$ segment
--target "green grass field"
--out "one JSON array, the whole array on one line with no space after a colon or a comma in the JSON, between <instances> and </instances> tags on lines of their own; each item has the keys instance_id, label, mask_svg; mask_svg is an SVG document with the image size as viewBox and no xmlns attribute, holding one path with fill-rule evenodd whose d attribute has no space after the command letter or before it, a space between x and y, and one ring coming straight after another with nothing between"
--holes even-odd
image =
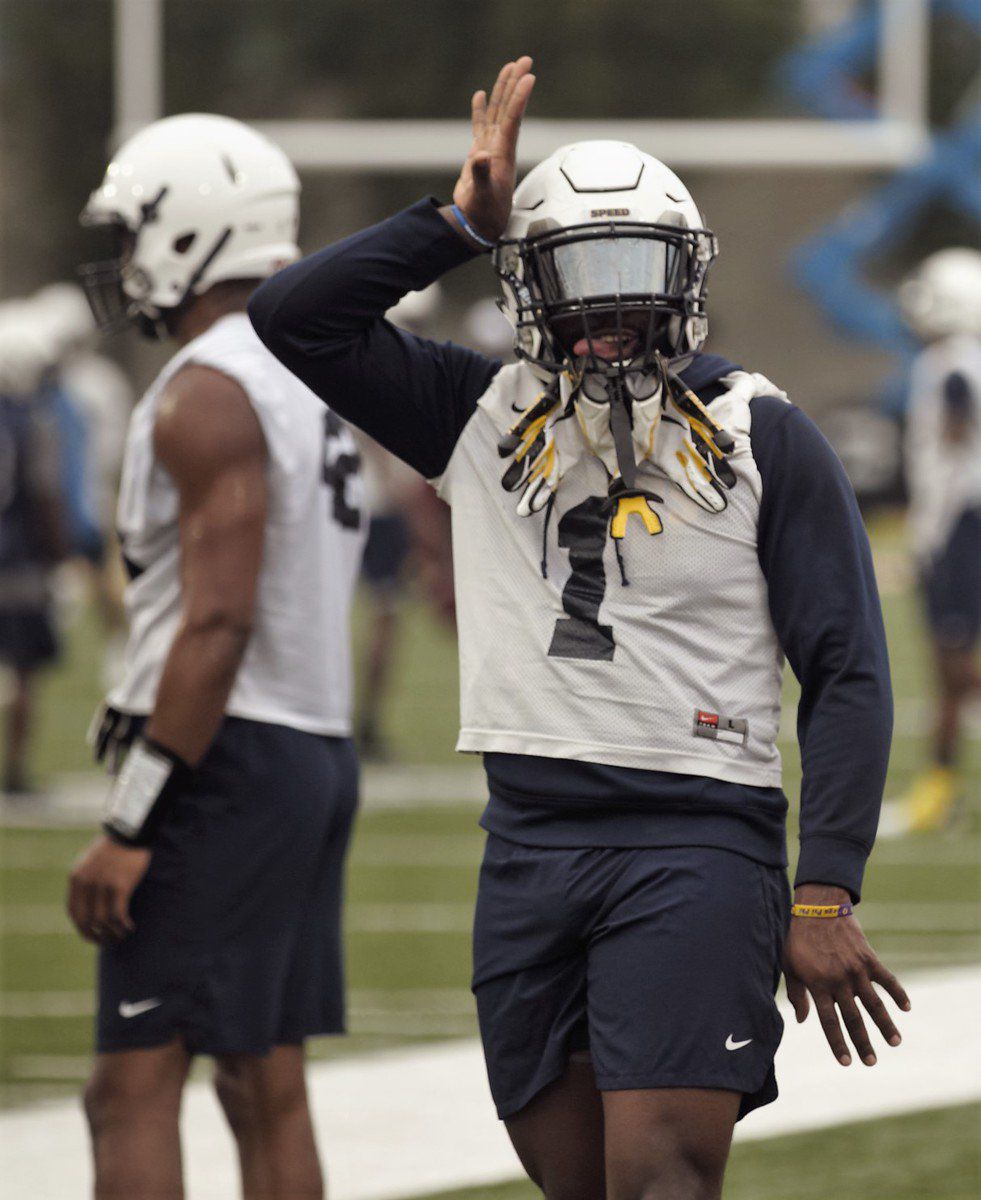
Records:
<instances>
[{"instance_id":1,"label":"green grass field","mask_svg":"<svg viewBox=\"0 0 981 1200\"><path fill-rule=\"evenodd\" d=\"M367 810L360 818L349 874L348 951L352 1037L316 1046L315 1054L331 1057L409 1042L473 1035L476 1030L468 988L470 912L482 842L474 804ZM7 828L0 843L0 1010L3 1020L0 1054L0 1098L8 1106L77 1087L87 1069L91 1029L93 951L73 935L62 912L66 868L90 835L79 829ZM838 1195L846 1200L965 1200L978 1194L978 1110L964 1107L736 1148L727 1196L739 1200L806 1200ZM981 741L974 737L965 756L974 798L957 832L881 843L872 859L861 913L863 923L883 957L901 974L944 964L981 962L978 915L979 885ZM454 643L418 606L407 608L399 681L388 711L392 742L404 763L452 763L457 694ZM895 523L884 523L874 537L891 646L897 702L897 729L888 794L898 795L923 759L928 725L926 659L915 603L904 578L901 538ZM82 737L99 692L99 631L84 613L69 631L66 661L46 683L37 751L39 774L48 779L89 769ZM795 802L800 774L790 720L783 731L787 792ZM520 1200L538 1193L519 1187L459 1194L477 1200Z\"/></svg>"}]
</instances>

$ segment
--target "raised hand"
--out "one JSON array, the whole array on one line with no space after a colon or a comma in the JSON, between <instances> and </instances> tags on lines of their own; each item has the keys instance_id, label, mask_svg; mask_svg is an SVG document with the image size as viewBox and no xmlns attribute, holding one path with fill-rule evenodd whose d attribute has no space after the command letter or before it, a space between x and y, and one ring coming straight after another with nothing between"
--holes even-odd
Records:
<instances>
[{"instance_id":1,"label":"raised hand","mask_svg":"<svg viewBox=\"0 0 981 1200\"><path fill-rule=\"evenodd\" d=\"M472 100L473 142L453 192L453 200L479 235L489 241L496 241L503 233L509 217L516 180L516 147L522 119L535 82L535 76L531 74L532 58L525 56L506 64L501 70L489 98L484 90L476 92ZM448 220L460 227L448 211L444 210Z\"/></svg>"}]
</instances>

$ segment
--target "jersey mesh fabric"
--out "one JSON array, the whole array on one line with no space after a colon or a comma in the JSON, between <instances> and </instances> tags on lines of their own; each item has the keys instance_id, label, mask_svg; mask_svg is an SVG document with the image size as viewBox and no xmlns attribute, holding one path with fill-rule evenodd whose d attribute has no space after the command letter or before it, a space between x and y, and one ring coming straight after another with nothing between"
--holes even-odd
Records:
<instances>
[{"instance_id":1,"label":"jersey mesh fabric","mask_svg":"<svg viewBox=\"0 0 981 1200\"><path fill-rule=\"evenodd\" d=\"M503 490L496 440L533 397L537 384L524 367L503 368L466 427L439 488L452 505L461 657L461 750L527 754L681 772L744 783L779 785L781 763L776 749L782 658L768 611L766 583L757 559L756 532L761 490L749 443L749 407L744 401L712 408L738 438L731 461L739 481L723 514L705 512L646 463L640 472L643 484L662 497L663 532L652 537L639 517L631 515L620 547L626 581L622 579L603 501L607 486L605 469L591 454L580 456L562 480L546 538L544 513L517 517L515 496ZM694 735L697 709L749 722L744 745Z\"/></svg>"}]
</instances>

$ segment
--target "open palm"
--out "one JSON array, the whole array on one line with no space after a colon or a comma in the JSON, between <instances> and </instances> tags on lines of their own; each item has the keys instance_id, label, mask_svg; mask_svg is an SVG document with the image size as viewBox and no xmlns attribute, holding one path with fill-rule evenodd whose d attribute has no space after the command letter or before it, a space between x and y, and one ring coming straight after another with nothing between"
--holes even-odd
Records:
<instances>
[{"instance_id":1,"label":"open palm","mask_svg":"<svg viewBox=\"0 0 981 1200\"><path fill-rule=\"evenodd\" d=\"M522 119L536 79L531 73L532 59L525 56L507 64L501 69L489 98L484 90L476 92L472 100L473 142L453 192L453 199L477 231L488 240L496 240L503 233L509 217L516 178L516 147Z\"/></svg>"}]
</instances>

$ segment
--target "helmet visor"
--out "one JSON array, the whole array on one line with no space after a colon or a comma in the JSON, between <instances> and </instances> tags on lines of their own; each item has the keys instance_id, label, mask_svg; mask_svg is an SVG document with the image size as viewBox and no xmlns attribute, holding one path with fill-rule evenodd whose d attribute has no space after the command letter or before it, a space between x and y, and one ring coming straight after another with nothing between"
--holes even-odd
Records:
<instances>
[{"instance_id":1,"label":"helmet visor","mask_svg":"<svg viewBox=\"0 0 981 1200\"><path fill-rule=\"evenodd\" d=\"M684 282L684 257L678 245L655 239L627 236L607 236L570 242L541 250L539 257L540 270L539 281L543 299L549 304L596 299L611 296L646 298L678 294Z\"/></svg>"},{"instance_id":2,"label":"helmet visor","mask_svg":"<svg viewBox=\"0 0 981 1200\"><path fill-rule=\"evenodd\" d=\"M532 228L528 236L503 245L498 257L501 275L512 283L519 341L522 328L536 327L544 337L542 362L547 365L596 353L621 359L651 359L655 352L676 354L685 320L704 314L704 279L718 247L710 231L670 223L614 222ZM507 255L514 255L523 266L522 278L508 276ZM609 348L610 333L620 340L616 348Z\"/></svg>"}]
</instances>

